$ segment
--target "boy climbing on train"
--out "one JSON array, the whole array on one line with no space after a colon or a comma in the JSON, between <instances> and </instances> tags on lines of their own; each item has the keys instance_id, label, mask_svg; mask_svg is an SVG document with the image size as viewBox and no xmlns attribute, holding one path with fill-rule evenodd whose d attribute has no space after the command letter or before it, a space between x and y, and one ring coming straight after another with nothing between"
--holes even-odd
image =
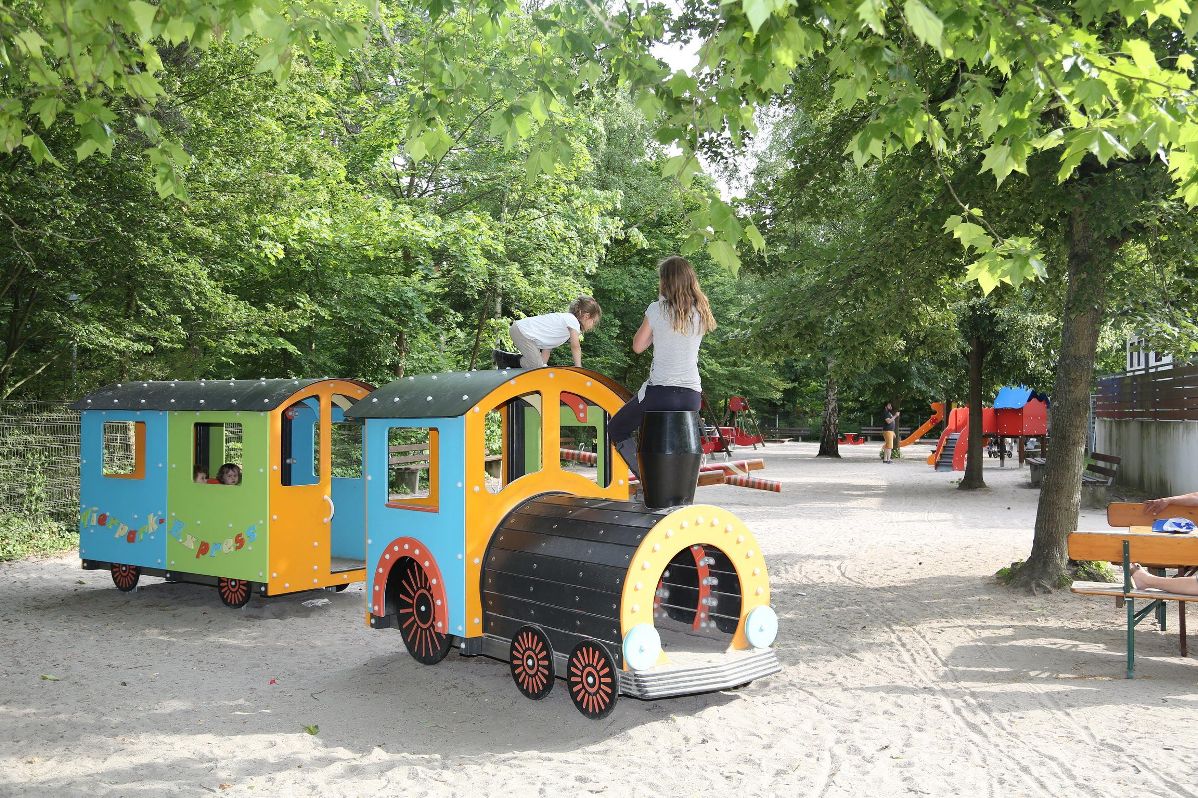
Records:
<instances>
[{"instance_id":1,"label":"boy climbing on train","mask_svg":"<svg viewBox=\"0 0 1198 798\"><path fill-rule=\"evenodd\" d=\"M510 332L513 343L521 354L520 368L538 368L546 365L552 350L563 343L569 341L574 365L581 368L582 362L580 336L594 328L601 319L602 311L598 302L589 296L580 296L571 303L568 312L551 313L519 319L511 325Z\"/></svg>"}]
</instances>

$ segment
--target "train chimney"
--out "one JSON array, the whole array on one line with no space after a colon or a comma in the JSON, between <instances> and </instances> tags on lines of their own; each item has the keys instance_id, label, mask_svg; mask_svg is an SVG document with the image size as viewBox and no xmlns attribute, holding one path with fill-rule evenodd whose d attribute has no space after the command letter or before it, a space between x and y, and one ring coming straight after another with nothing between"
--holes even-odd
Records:
<instances>
[{"instance_id":1,"label":"train chimney","mask_svg":"<svg viewBox=\"0 0 1198 798\"><path fill-rule=\"evenodd\" d=\"M642 487L644 503L651 508L664 508L693 503L702 454L699 414L693 411L646 411L640 429L638 453L639 476Z\"/></svg>"}]
</instances>

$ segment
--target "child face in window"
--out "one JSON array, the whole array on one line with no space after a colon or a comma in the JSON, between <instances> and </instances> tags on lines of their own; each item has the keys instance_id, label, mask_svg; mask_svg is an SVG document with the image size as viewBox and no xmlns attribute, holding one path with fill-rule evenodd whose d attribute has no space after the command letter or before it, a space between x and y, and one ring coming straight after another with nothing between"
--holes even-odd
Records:
<instances>
[{"instance_id":1,"label":"child face in window","mask_svg":"<svg viewBox=\"0 0 1198 798\"><path fill-rule=\"evenodd\" d=\"M193 481L197 483L207 483L208 478L206 471L197 469L194 473Z\"/></svg>"},{"instance_id":2,"label":"child face in window","mask_svg":"<svg viewBox=\"0 0 1198 798\"><path fill-rule=\"evenodd\" d=\"M221 484L226 485L237 485L240 481L240 471L233 469L226 469L221 472L219 479Z\"/></svg>"}]
</instances>

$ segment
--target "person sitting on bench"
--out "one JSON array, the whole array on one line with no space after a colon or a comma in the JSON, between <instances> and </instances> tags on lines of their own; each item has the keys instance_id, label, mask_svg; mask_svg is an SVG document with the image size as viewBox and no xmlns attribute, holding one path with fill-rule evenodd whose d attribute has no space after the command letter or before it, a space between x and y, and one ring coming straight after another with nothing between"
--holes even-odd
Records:
<instances>
[{"instance_id":1,"label":"person sitting on bench","mask_svg":"<svg viewBox=\"0 0 1198 798\"><path fill-rule=\"evenodd\" d=\"M1177 594L1198 596L1198 575L1166 577L1154 575L1137 563L1132 563L1131 568L1131 578L1137 589L1151 588Z\"/></svg>"},{"instance_id":2,"label":"person sitting on bench","mask_svg":"<svg viewBox=\"0 0 1198 798\"><path fill-rule=\"evenodd\" d=\"M1145 510L1154 515L1159 516L1170 505L1175 505L1187 507L1198 507L1198 491L1180 495L1147 500L1144 503Z\"/></svg>"},{"instance_id":3,"label":"person sitting on bench","mask_svg":"<svg viewBox=\"0 0 1198 798\"><path fill-rule=\"evenodd\" d=\"M1136 562L1131 567L1131 578L1137 589L1152 588L1183 595L1198 595L1198 574L1191 576L1162 577L1150 573ZM1198 507L1198 491L1185 494L1148 500L1144 502L1145 509L1154 515L1161 515L1169 505L1189 507Z\"/></svg>"}]
</instances>

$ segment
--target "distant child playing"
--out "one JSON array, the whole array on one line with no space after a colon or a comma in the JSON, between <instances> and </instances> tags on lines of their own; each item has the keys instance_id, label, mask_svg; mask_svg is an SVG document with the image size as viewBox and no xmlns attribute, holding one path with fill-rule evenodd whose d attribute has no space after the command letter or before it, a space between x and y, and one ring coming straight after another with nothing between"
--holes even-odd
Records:
<instances>
[{"instance_id":1,"label":"distant child playing","mask_svg":"<svg viewBox=\"0 0 1198 798\"><path fill-rule=\"evenodd\" d=\"M510 332L513 343L521 354L520 368L538 368L546 365L551 351L568 340L575 367L582 367L580 335L591 330L599 323L602 313L600 306L591 296L580 296L569 306L569 312L552 313L519 319L511 325Z\"/></svg>"},{"instance_id":2,"label":"distant child playing","mask_svg":"<svg viewBox=\"0 0 1198 798\"><path fill-rule=\"evenodd\" d=\"M633 473L637 474L637 450L633 435L640 425L646 411L700 410L702 398L698 359L699 346L705 334L717 328L707 297L701 289L694 269L687 260L679 256L670 256L659 263L659 299L648 306L642 324L633 337L632 350L638 354L653 346L653 356L648 378L637 394L612 417L609 427L612 442Z\"/></svg>"}]
</instances>

